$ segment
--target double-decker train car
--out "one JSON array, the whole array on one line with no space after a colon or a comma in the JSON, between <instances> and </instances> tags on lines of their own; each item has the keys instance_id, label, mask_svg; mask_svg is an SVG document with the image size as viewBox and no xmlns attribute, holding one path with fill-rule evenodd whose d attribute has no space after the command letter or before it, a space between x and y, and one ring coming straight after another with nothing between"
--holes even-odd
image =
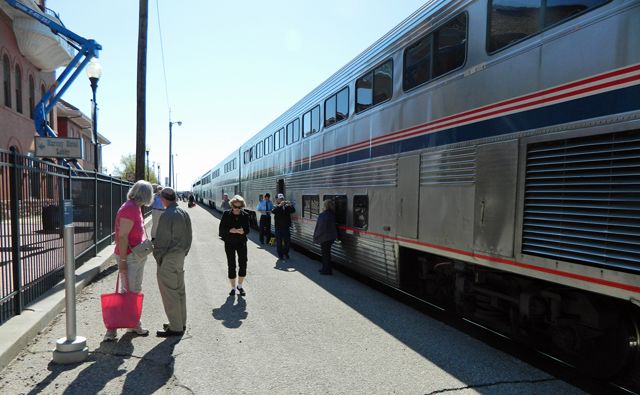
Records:
<instances>
[{"instance_id":1,"label":"double-decker train car","mask_svg":"<svg viewBox=\"0 0 640 395\"><path fill-rule=\"evenodd\" d=\"M458 1L431 1L359 55L197 181L193 189L202 201L215 207L224 191L243 195L251 212L265 193L284 193L296 208L291 241L319 254L319 246L311 244L315 222L324 199L334 200L341 241L333 246L334 262L437 304L452 307L462 316L556 355L590 374L606 378L639 366L640 250L640 0L606 0L524 1L514 0Z\"/></svg>"}]
</instances>

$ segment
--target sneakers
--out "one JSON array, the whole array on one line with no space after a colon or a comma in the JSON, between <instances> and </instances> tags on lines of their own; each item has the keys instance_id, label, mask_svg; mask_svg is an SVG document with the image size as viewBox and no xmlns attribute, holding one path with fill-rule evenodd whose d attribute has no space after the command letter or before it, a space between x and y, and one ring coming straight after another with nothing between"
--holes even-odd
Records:
<instances>
[{"instance_id":1,"label":"sneakers","mask_svg":"<svg viewBox=\"0 0 640 395\"><path fill-rule=\"evenodd\" d=\"M240 296L246 296L246 292L245 292L244 288L238 288L238 292Z\"/></svg>"},{"instance_id":2,"label":"sneakers","mask_svg":"<svg viewBox=\"0 0 640 395\"><path fill-rule=\"evenodd\" d=\"M142 336L145 336L149 334L149 330L145 328L143 328L141 323L135 328L131 328L127 329L128 334L129 333L133 333L132 332Z\"/></svg>"},{"instance_id":3,"label":"sneakers","mask_svg":"<svg viewBox=\"0 0 640 395\"><path fill-rule=\"evenodd\" d=\"M113 329L114 330L107 330L107 331L104 337L103 341L108 342L115 341L117 336L117 330Z\"/></svg>"},{"instance_id":4,"label":"sneakers","mask_svg":"<svg viewBox=\"0 0 640 395\"><path fill-rule=\"evenodd\" d=\"M229 296L234 296L236 291L234 290L236 289L232 289L229 293Z\"/></svg>"}]
</instances>

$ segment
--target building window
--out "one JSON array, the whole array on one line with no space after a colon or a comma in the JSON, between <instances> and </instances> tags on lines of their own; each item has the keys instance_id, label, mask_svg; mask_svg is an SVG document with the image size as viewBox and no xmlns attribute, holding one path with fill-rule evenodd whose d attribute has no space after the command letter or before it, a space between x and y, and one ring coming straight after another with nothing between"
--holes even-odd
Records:
<instances>
[{"instance_id":1,"label":"building window","mask_svg":"<svg viewBox=\"0 0 640 395\"><path fill-rule=\"evenodd\" d=\"M390 60L371 71L356 81L356 113L363 111L371 107L388 100L392 97L393 83L393 62Z\"/></svg>"},{"instance_id":2,"label":"building window","mask_svg":"<svg viewBox=\"0 0 640 395\"><path fill-rule=\"evenodd\" d=\"M31 119L34 119L35 105L35 83L33 78L30 74L29 79L29 110Z\"/></svg>"},{"instance_id":3,"label":"building window","mask_svg":"<svg viewBox=\"0 0 640 395\"><path fill-rule=\"evenodd\" d=\"M366 230L368 227L368 195L354 195L353 200L353 223L354 227L364 229Z\"/></svg>"},{"instance_id":4,"label":"building window","mask_svg":"<svg viewBox=\"0 0 640 395\"><path fill-rule=\"evenodd\" d=\"M407 91L419 86L461 67L465 60L467 40L467 13L462 13L435 31L423 37L405 49L404 58L403 89Z\"/></svg>"},{"instance_id":5,"label":"building window","mask_svg":"<svg viewBox=\"0 0 640 395\"><path fill-rule=\"evenodd\" d=\"M23 113L22 100L22 76L20 67L17 64L15 67L15 81L16 103L16 111L19 113Z\"/></svg>"},{"instance_id":6,"label":"building window","mask_svg":"<svg viewBox=\"0 0 640 395\"><path fill-rule=\"evenodd\" d=\"M311 219L317 219L320 212L319 208L320 206L319 199L319 195L302 195L303 205L303 217Z\"/></svg>"},{"instance_id":7,"label":"building window","mask_svg":"<svg viewBox=\"0 0 640 395\"><path fill-rule=\"evenodd\" d=\"M348 86L340 91L336 94L325 100L325 121L324 126L327 127L344 120L348 118L349 113L348 106Z\"/></svg>"},{"instance_id":8,"label":"building window","mask_svg":"<svg viewBox=\"0 0 640 395\"><path fill-rule=\"evenodd\" d=\"M346 225L347 219L347 211L348 201L346 195L323 195L323 202L327 200L332 200L334 204L334 208L335 218L336 223L342 225Z\"/></svg>"},{"instance_id":9,"label":"building window","mask_svg":"<svg viewBox=\"0 0 640 395\"><path fill-rule=\"evenodd\" d=\"M295 119L295 120L289 123L286 128L286 139L287 145L293 144L293 143L298 141L300 138L300 123L299 119Z\"/></svg>"},{"instance_id":10,"label":"building window","mask_svg":"<svg viewBox=\"0 0 640 395\"><path fill-rule=\"evenodd\" d=\"M320 106L317 106L303 115L302 125L303 129L303 136L306 137L311 135L319 131L320 127Z\"/></svg>"},{"instance_id":11,"label":"building window","mask_svg":"<svg viewBox=\"0 0 640 395\"><path fill-rule=\"evenodd\" d=\"M489 29L487 44L487 52L492 53L532 36L539 32L556 24L563 22L609 2L611 0L578 0L567 2L556 0L549 0L545 1L535 0L518 1L514 0L495 0L490 2Z\"/></svg>"},{"instance_id":12,"label":"building window","mask_svg":"<svg viewBox=\"0 0 640 395\"><path fill-rule=\"evenodd\" d=\"M5 54L3 57L3 70L4 92L4 102L5 106L11 108L11 94L10 71L10 65L8 57Z\"/></svg>"}]
</instances>

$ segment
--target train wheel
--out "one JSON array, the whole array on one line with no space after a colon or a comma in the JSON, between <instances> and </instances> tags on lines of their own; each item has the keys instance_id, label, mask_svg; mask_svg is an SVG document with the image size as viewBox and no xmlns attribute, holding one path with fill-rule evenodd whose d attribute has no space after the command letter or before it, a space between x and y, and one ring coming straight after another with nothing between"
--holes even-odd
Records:
<instances>
[{"instance_id":1,"label":"train wheel","mask_svg":"<svg viewBox=\"0 0 640 395\"><path fill-rule=\"evenodd\" d=\"M597 337L588 339L582 338L574 331L566 327L560 328L552 333L554 343L562 345L561 348L568 346L573 342L579 343L576 351L566 354L565 362L572 364L581 371L593 377L600 378L607 378L611 377L638 360L639 351L638 346L639 334L638 319L625 314L621 314L620 323L617 327L606 330L604 334Z\"/></svg>"}]
</instances>

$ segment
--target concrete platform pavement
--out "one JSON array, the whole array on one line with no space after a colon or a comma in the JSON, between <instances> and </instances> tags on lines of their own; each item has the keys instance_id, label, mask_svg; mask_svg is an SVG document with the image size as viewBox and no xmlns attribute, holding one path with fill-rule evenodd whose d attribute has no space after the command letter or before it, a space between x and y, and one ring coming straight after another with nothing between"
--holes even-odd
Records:
<instances>
[{"instance_id":1,"label":"concrete platform pavement","mask_svg":"<svg viewBox=\"0 0 640 395\"><path fill-rule=\"evenodd\" d=\"M93 279L77 296L77 333L87 339L90 359L80 364L60 365L51 362L51 353L57 339L65 336L65 315L58 310L50 324L39 330L0 374L0 393L5 394L321 394L424 394L432 393L469 394L583 394L578 389L424 315L338 272L331 276L318 275L319 262L292 251L290 260L280 262L275 255L275 248L257 245L257 231L249 235L249 266L245 286L247 297L229 296L226 259L222 242L217 237L218 215L202 207L188 209L194 225L194 242L185 267L188 313L187 331L183 337L159 338L153 334L166 321L155 277L155 260L148 258L143 282L144 306L142 320L152 335L144 337L120 331L117 342L101 342L105 331L100 310L100 294L114 292L116 267L109 267Z\"/></svg>"}]
</instances>

